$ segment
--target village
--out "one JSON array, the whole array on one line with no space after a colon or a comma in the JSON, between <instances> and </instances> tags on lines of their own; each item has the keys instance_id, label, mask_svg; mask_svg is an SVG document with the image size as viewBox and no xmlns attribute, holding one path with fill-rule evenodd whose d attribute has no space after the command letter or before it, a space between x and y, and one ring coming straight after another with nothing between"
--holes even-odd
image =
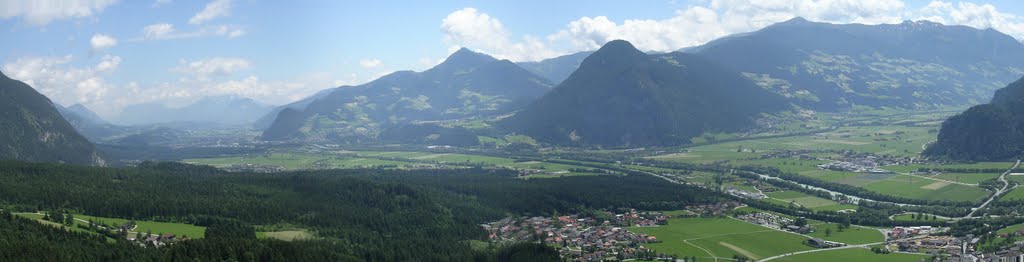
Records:
<instances>
[{"instance_id":1,"label":"village","mask_svg":"<svg viewBox=\"0 0 1024 262\"><path fill-rule=\"evenodd\" d=\"M597 219L590 217L581 217L577 215L553 217L507 218L494 222L482 225L489 235L489 239L493 242L500 243L526 241L538 241L558 246L561 257L579 261L600 261L609 258L625 259L634 258L649 258L656 255L641 244L659 242L656 237L630 232L627 228L632 226L643 227L650 227L666 224L669 217L659 212L638 212L634 210L619 214L605 213L605 219Z\"/></svg>"}]
</instances>

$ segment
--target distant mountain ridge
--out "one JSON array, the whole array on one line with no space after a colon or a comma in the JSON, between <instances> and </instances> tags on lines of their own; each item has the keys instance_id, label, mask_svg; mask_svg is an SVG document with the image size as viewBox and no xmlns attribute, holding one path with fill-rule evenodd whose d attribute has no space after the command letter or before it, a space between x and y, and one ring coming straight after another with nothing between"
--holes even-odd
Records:
<instances>
[{"instance_id":1,"label":"distant mountain ridge","mask_svg":"<svg viewBox=\"0 0 1024 262\"><path fill-rule=\"evenodd\" d=\"M380 132L386 127L425 121L444 120L504 114L518 109L542 95L550 89L551 85L547 80L532 73L507 60L501 60L463 48L455 52L439 65L422 72L402 71L393 73L362 85L335 88L330 91L279 109L274 121L263 133L263 140L313 140L349 143L378 141Z\"/></svg>"},{"instance_id":2,"label":"distant mountain ridge","mask_svg":"<svg viewBox=\"0 0 1024 262\"><path fill-rule=\"evenodd\" d=\"M68 121L64 119L50 100L23 82L9 78L0 71L0 124L0 149L0 159L8 159L33 162L53 162L92 165L105 165L106 161L88 140L77 132Z\"/></svg>"},{"instance_id":3,"label":"distant mountain ridge","mask_svg":"<svg viewBox=\"0 0 1024 262\"><path fill-rule=\"evenodd\" d=\"M924 108L940 105L964 105L986 100L994 90L1024 74L1024 44L1014 38L991 29L982 30L964 26L950 26L924 21L876 25L818 23L797 18L753 32L727 36L687 50L739 71L762 87L784 96L802 106L818 110L841 110L855 105Z\"/></svg>"},{"instance_id":4,"label":"distant mountain ridge","mask_svg":"<svg viewBox=\"0 0 1024 262\"><path fill-rule=\"evenodd\" d=\"M936 142L927 148L923 154L931 157L948 158L956 160L979 161L999 161L1020 159L1024 154L1024 77L995 92L990 103L974 106L962 113L947 119L942 125Z\"/></svg>"},{"instance_id":5,"label":"distant mountain ridge","mask_svg":"<svg viewBox=\"0 0 1024 262\"><path fill-rule=\"evenodd\" d=\"M76 131L85 137L90 141L94 143L98 143L109 137L127 132L127 128L122 126L115 125L105 120L94 112L83 105L77 104L68 107L64 107L60 105L54 104L59 113L72 125Z\"/></svg>"},{"instance_id":6,"label":"distant mountain ridge","mask_svg":"<svg viewBox=\"0 0 1024 262\"><path fill-rule=\"evenodd\" d=\"M177 108L170 107L161 103L147 103L131 105L124 108L117 121L122 124L139 125L180 122L205 123L214 123L228 125L234 125L252 123L270 111L274 107L260 103L249 98L234 96L215 96L206 97L186 106Z\"/></svg>"},{"instance_id":7,"label":"distant mountain ridge","mask_svg":"<svg viewBox=\"0 0 1024 262\"><path fill-rule=\"evenodd\" d=\"M579 66L586 57L593 53L593 51L585 51L543 60L535 62L522 62L516 63L525 69L549 80L551 83L556 84L560 83L570 76Z\"/></svg>"},{"instance_id":8,"label":"distant mountain ridge","mask_svg":"<svg viewBox=\"0 0 1024 262\"><path fill-rule=\"evenodd\" d=\"M708 131L738 131L756 126L754 120L762 114L788 109L788 105L783 98L757 86L739 74L696 55L679 53L649 55L638 50L627 41L617 40L608 43L586 58L575 72L546 95L518 113L500 122L501 126L530 136L540 141L556 144L590 144L615 146L677 145L689 143L690 139Z\"/></svg>"}]
</instances>

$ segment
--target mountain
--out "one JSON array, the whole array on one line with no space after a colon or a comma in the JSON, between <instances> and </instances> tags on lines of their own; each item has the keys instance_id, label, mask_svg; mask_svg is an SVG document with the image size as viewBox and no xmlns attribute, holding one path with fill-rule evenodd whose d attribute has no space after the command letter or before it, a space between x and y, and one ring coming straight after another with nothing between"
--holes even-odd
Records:
<instances>
[{"instance_id":1,"label":"mountain","mask_svg":"<svg viewBox=\"0 0 1024 262\"><path fill-rule=\"evenodd\" d=\"M118 121L125 124L136 125L181 122L204 123L213 123L225 125L234 125L251 123L270 111L272 107L244 97L232 96L214 96L203 98L189 105L182 107L172 107L159 103L146 103L131 105L124 108Z\"/></svg>"},{"instance_id":2,"label":"mountain","mask_svg":"<svg viewBox=\"0 0 1024 262\"><path fill-rule=\"evenodd\" d=\"M717 65L697 55L680 53L649 55L638 50L627 41L617 40L608 43L586 58L577 70L545 96L513 116L502 120L499 125L542 141L557 144L592 144L618 146L672 145L685 144L693 137L708 131L738 131L755 126L755 119L763 113L787 109L788 105L782 97L758 87L738 73Z\"/></svg>"},{"instance_id":3,"label":"mountain","mask_svg":"<svg viewBox=\"0 0 1024 262\"><path fill-rule=\"evenodd\" d=\"M379 141L379 133L386 128L423 121L445 120L505 114L521 108L550 90L551 83L507 60L500 60L463 48L454 53L440 64L423 72L399 71L362 85L338 87L316 99L309 99L305 106L286 107L281 109L273 123L264 131L262 138L266 140L311 140L345 142Z\"/></svg>"},{"instance_id":4,"label":"mountain","mask_svg":"<svg viewBox=\"0 0 1024 262\"><path fill-rule=\"evenodd\" d=\"M0 158L34 162L57 162L90 165L104 165L105 161L101 155L88 140L81 135L63 118L50 100L23 82L9 78L0 71L0 124Z\"/></svg>"},{"instance_id":5,"label":"mountain","mask_svg":"<svg viewBox=\"0 0 1024 262\"><path fill-rule=\"evenodd\" d=\"M519 62L518 65L531 72L547 79L552 83L560 83L566 79L573 71L575 71L586 57L593 53L592 51L586 51L573 54L547 59L535 62Z\"/></svg>"},{"instance_id":6,"label":"mountain","mask_svg":"<svg viewBox=\"0 0 1024 262\"><path fill-rule=\"evenodd\" d=\"M94 143L98 143L103 141L107 138L121 134L129 131L127 127L115 125L108 122L92 111L83 105L77 104L67 107L54 104L59 113L68 121L77 132L85 137L90 141Z\"/></svg>"},{"instance_id":7,"label":"mountain","mask_svg":"<svg viewBox=\"0 0 1024 262\"><path fill-rule=\"evenodd\" d=\"M292 103L276 107L258 119L253 123L253 127L260 130L265 130L271 126L282 110L289 108L299 110L303 110L314 101L326 96L335 90L333 89L326 89L317 92L313 95Z\"/></svg>"},{"instance_id":8,"label":"mountain","mask_svg":"<svg viewBox=\"0 0 1024 262\"><path fill-rule=\"evenodd\" d=\"M1024 111L1024 77L995 92L990 103L974 106L962 113L947 119L942 125L936 142L927 148L923 154L927 156L959 160L978 161L995 161L1019 159L1024 153L1024 115L1020 114Z\"/></svg>"},{"instance_id":9,"label":"mountain","mask_svg":"<svg viewBox=\"0 0 1024 262\"><path fill-rule=\"evenodd\" d=\"M762 87L789 98L798 105L818 110L841 110L855 105L878 106L895 106L909 108L926 108L938 105L955 105L976 104L987 99L996 90L1024 73L1024 45L1012 37L991 29L982 30L964 26L950 26L924 21L876 25L819 23L795 18L754 32L728 36L688 50L739 71Z\"/></svg>"}]
</instances>

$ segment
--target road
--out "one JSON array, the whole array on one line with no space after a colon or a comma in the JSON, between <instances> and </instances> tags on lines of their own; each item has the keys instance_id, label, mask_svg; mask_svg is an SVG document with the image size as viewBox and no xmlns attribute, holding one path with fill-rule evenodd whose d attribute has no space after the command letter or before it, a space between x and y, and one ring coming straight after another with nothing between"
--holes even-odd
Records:
<instances>
[{"instance_id":1,"label":"road","mask_svg":"<svg viewBox=\"0 0 1024 262\"><path fill-rule=\"evenodd\" d=\"M886 242L875 242L877 243L872 243L856 245L850 245L839 247L834 248L816 249L795 252L778 255L762 259L756 261L759 262L768 261L788 256L810 253L830 251L853 248L863 248L874 245L884 244Z\"/></svg>"},{"instance_id":2,"label":"road","mask_svg":"<svg viewBox=\"0 0 1024 262\"><path fill-rule=\"evenodd\" d=\"M977 211L982 209L990 203L995 200L1001 195L1006 192L1009 186L1009 182L1006 180L1006 176L1009 174L1019 166L1022 160L1017 160L1015 164L1008 170L999 176L998 180L1004 184L1002 188L998 189L996 193L992 195L989 199L979 206L975 208L966 216L963 218L972 218Z\"/></svg>"}]
</instances>

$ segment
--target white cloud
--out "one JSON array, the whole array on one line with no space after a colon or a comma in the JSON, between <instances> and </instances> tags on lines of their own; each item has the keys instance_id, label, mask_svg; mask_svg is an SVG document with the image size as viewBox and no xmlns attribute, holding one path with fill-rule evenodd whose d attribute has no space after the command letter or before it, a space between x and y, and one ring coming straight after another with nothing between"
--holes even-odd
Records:
<instances>
[{"instance_id":1,"label":"white cloud","mask_svg":"<svg viewBox=\"0 0 1024 262\"><path fill-rule=\"evenodd\" d=\"M171 69L172 71L195 77L198 79L208 79L212 77L223 76L228 76L236 72L250 68L251 63L248 60L240 58L224 57L215 57L210 59L191 61L192 62L182 59L177 67Z\"/></svg>"},{"instance_id":2,"label":"white cloud","mask_svg":"<svg viewBox=\"0 0 1024 262\"><path fill-rule=\"evenodd\" d=\"M75 58L70 55L59 57L25 57L19 58L14 61L3 65L3 71L10 77L24 82L57 103L64 105L79 103L85 104L92 108L109 112L115 108L107 103L112 100L111 94L119 93L114 91L118 87L106 82L103 77L108 74L116 71L122 60L119 56L106 55L102 57L98 63L92 66L77 67L73 65Z\"/></svg>"},{"instance_id":3,"label":"white cloud","mask_svg":"<svg viewBox=\"0 0 1024 262\"><path fill-rule=\"evenodd\" d=\"M107 35L101 34L96 34L91 37L90 42L92 52L98 51L112 47L117 45L118 43L117 39Z\"/></svg>"},{"instance_id":4,"label":"white cloud","mask_svg":"<svg viewBox=\"0 0 1024 262\"><path fill-rule=\"evenodd\" d=\"M950 25L963 25L979 28L992 28L1020 39L1024 39L1024 18L1012 14L1001 12L993 5L958 2L933 1L923 8L913 9L900 0L711 0L679 9L671 17L660 19L629 19L615 21L605 16L582 17L570 22L564 27L542 38L527 35L516 40L498 19L473 8L465 8L453 11L440 22L444 41L453 51L459 47L470 47L498 57L519 61L538 60L564 54L596 49L611 40L623 39L631 42L641 50L666 52L703 44L715 39L729 35L754 31L799 16L812 21L836 23L859 23L866 24L899 23L905 20L928 20Z\"/></svg>"},{"instance_id":5,"label":"white cloud","mask_svg":"<svg viewBox=\"0 0 1024 262\"><path fill-rule=\"evenodd\" d=\"M460 47L470 47L481 50L498 58L520 61L525 60L537 60L553 56L557 54L546 47L544 43L537 38L527 35L520 41L513 41L509 33L498 19L492 17L473 8L463 8L448 15L442 20L441 29L444 34L443 40L450 45L450 49L454 50Z\"/></svg>"},{"instance_id":6,"label":"white cloud","mask_svg":"<svg viewBox=\"0 0 1024 262\"><path fill-rule=\"evenodd\" d=\"M915 19L924 20L928 20L945 24L951 24L964 25L979 28L991 28L1007 34L1019 39L1024 39L1024 20L1019 16L998 11L996 7L990 4L977 4L969 2L960 2L955 5L950 2L936 1L932 1L926 6L916 11L916 15Z\"/></svg>"},{"instance_id":7,"label":"white cloud","mask_svg":"<svg viewBox=\"0 0 1024 262\"><path fill-rule=\"evenodd\" d=\"M374 68L379 66L383 63L378 59L364 59L359 61L359 65L364 68Z\"/></svg>"},{"instance_id":8,"label":"white cloud","mask_svg":"<svg viewBox=\"0 0 1024 262\"><path fill-rule=\"evenodd\" d=\"M189 19L189 24L198 25L210 20L220 17L228 16L230 14L231 4L231 0L214 0L206 5L203 10L202 10Z\"/></svg>"},{"instance_id":9,"label":"white cloud","mask_svg":"<svg viewBox=\"0 0 1024 262\"><path fill-rule=\"evenodd\" d=\"M225 25L203 26L193 31L182 32L177 30L173 24L167 23L158 23L145 26L142 30L142 36L137 38L129 39L129 41L162 40L180 39L210 36L221 36L229 38L235 38L243 36L248 32L244 28L233 25Z\"/></svg>"},{"instance_id":10,"label":"white cloud","mask_svg":"<svg viewBox=\"0 0 1024 262\"><path fill-rule=\"evenodd\" d=\"M165 39L173 33L175 29L173 25L168 23L157 23L159 24L154 24L143 27L143 34L145 39Z\"/></svg>"},{"instance_id":11,"label":"white cloud","mask_svg":"<svg viewBox=\"0 0 1024 262\"><path fill-rule=\"evenodd\" d=\"M806 0L784 1L720 0L714 0L705 6L693 6L676 11L675 15L669 18L660 20L644 19L629 19L617 23L603 16L581 18L568 24L566 28L548 37L549 41L557 43L571 51L592 50L611 40L622 39L629 41L641 49L651 51L673 51L681 48L698 45L727 35L752 31L799 16L815 21L846 23L862 23L871 24L900 22L900 13L904 10L904 4L900 1L872 0L865 1L855 0Z\"/></svg>"},{"instance_id":12,"label":"white cloud","mask_svg":"<svg viewBox=\"0 0 1024 262\"><path fill-rule=\"evenodd\" d=\"M102 11L107 7L117 2L117 0L77 0L73 1L61 0L5 0L0 2L0 18L7 19L7 18L20 17L27 23L32 25L41 26L46 25L55 20L90 17Z\"/></svg>"}]
</instances>

